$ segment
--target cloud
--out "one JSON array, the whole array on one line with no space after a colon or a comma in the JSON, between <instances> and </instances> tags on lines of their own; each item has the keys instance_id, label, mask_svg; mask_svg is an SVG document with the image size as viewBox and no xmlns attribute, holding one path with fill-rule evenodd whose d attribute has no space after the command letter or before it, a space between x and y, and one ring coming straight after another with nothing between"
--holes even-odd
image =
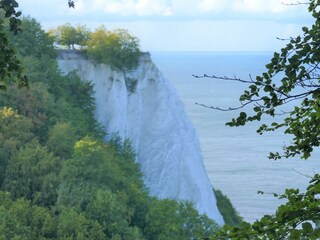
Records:
<instances>
[{"instance_id":1,"label":"cloud","mask_svg":"<svg viewBox=\"0 0 320 240\"><path fill-rule=\"evenodd\" d=\"M294 9L285 5L282 1L278 0L235 0L237 1L232 1L234 2L232 7L234 11L239 12L243 12L259 14L264 13L264 14L273 13L280 13L292 11Z\"/></svg>"},{"instance_id":2,"label":"cloud","mask_svg":"<svg viewBox=\"0 0 320 240\"><path fill-rule=\"evenodd\" d=\"M166 16L168 15L171 15L172 13L169 6L167 6L166 2L159 0L139 0L136 4L136 10L138 14L143 15L155 15L153 14Z\"/></svg>"},{"instance_id":3,"label":"cloud","mask_svg":"<svg viewBox=\"0 0 320 240\"><path fill-rule=\"evenodd\" d=\"M203 0L199 2L199 9L204 12L208 12L221 11L226 8L227 4L227 1L215 0Z\"/></svg>"},{"instance_id":4,"label":"cloud","mask_svg":"<svg viewBox=\"0 0 320 240\"><path fill-rule=\"evenodd\" d=\"M301 21L308 14L302 6L290 7L283 5L280 0L184 0L75 0L76 8L70 10L67 6L67 0L44 1L42 0L18 0L24 12L40 19L47 19L59 21L63 18L69 21L83 19L83 21L93 21L96 19L103 21L179 21L206 20L224 20L249 19L278 21L279 20ZM285 1L294 1L292 0L282 0Z\"/></svg>"},{"instance_id":5,"label":"cloud","mask_svg":"<svg viewBox=\"0 0 320 240\"><path fill-rule=\"evenodd\" d=\"M177 22L173 21L157 22L138 22L106 23L107 29L124 28L128 29L141 40L141 44L144 51L275 51L283 47L285 43L276 39L276 37L280 37L287 38L301 33L300 27L290 24L282 24L266 21L259 22L244 20L233 20L231 21L191 21Z\"/></svg>"},{"instance_id":6,"label":"cloud","mask_svg":"<svg viewBox=\"0 0 320 240\"><path fill-rule=\"evenodd\" d=\"M67 0L46 1L42 0L18 0L23 13L36 18L47 29L69 22L75 25L79 23L84 24L93 29L102 24L109 28L126 28L140 39L144 50L171 51L215 51L219 50L240 51L276 50L280 44L276 37L286 38L298 34L302 26L309 25L314 21L303 6L290 7L282 5L280 0L75 0L76 9L68 9ZM282 0L294 2L294 0Z\"/></svg>"},{"instance_id":7,"label":"cloud","mask_svg":"<svg viewBox=\"0 0 320 240\"><path fill-rule=\"evenodd\" d=\"M105 0L95 0L91 2L91 11L103 11L107 14L118 14L124 16L136 15L137 16L150 16L155 15L164 16L171 15L170 7L167 5L166 1L160 0L120 0L114 1L116 0L103 1ZM90 4L87 0L88 9L90 9Z\"/></svg>"},{"instance_id":8,"label":"cloud","mask_svg":"<svg viewBox=\"0 0 320 240\"><path fill-rule=\"evenodd\" d=\"M125 16L135 15L138 16L151 16L153 15L166 17L167 16L172 16L177 17L181 16L184 17L188 16L193 17L203 13L220 11L226 7L226 2L231 0L224 1L218 0L188 0L190 1L182 0L124 0L120 1L112 0L111 1L95 0L93 5L104 9L105 12L109 14L119 14Z\"/></svg>"}]
</instances>

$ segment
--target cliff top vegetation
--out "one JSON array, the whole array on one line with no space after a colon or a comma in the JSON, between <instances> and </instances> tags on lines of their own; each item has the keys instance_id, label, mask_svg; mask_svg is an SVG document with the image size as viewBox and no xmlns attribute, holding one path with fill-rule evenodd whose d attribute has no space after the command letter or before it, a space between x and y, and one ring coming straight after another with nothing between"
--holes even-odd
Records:
<instances>
[{"instance_id":1,"label":"cliff top vegetation","mask_svg":"<svg viewBox=\"0 0 320 240\"><path fill-rule=\"evenodd\" d=\"M124 71L124 72L133 70L138 66L141 53L139 43L139 39L130 34L127 30L122 29L118 29L111 31L102 26L92 32L85 26L79 25L74 27L67 23L49 31L49 33L53 38L56 44L71 49L75 49L76 46L83 50L92 61L109 65L113 70Z\"/></svg>"}]
</instances>

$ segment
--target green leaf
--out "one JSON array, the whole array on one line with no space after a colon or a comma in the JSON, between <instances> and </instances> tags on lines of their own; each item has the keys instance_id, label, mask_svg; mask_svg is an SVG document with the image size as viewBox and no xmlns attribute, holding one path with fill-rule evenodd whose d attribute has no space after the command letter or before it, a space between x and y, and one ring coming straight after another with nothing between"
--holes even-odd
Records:
<instances>
[{"instance_id":1,"label":"green leaf","mask_svg":"<svg viewBox=\"0 0 320 240\"><path fill-rule=\"evenodd\" d=\"M302 222L302 227L304 232L307 233L312 233L313 232L313 228L311 223L307 222L303 223Z\"/></svg>"},{"instance_id":2,"label":"green leaf","mask_svg":"<svg viewBox=\"0 0 320 240\"><path fill-rule=\"evenodd\" d=\"M256 112L260 112L261 110L261 108L257 106L255 107L254 108L255 113Z\"/></svg>"}]
</instances>

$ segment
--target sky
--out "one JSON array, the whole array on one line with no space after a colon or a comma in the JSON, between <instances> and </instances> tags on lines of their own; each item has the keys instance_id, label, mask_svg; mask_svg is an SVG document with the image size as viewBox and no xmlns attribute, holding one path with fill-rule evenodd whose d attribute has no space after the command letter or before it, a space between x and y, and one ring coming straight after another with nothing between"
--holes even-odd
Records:
<instances>
[{"instance_id":1,"label":"sky","mask_svg":"<svg viewBox=\"0 0 320 240\"><path fill-rule=\"evenodd\" d=\"M70 23L75 26L79 24L84 25L93 30L103 24L108 29L124 28L140 39L141 47L144 51L260 51L277 51L284 45L283 41L277 40L277 38L287 38L294 37L301 33L301 28L312 24L313 20L305 5L289 6L287 4L298 2L291 0L74 0L75 8L68 9L67 0L18 0L19 8L25 16L34 17L46 30L66 23Z\"/></svg>"}]
</instances>

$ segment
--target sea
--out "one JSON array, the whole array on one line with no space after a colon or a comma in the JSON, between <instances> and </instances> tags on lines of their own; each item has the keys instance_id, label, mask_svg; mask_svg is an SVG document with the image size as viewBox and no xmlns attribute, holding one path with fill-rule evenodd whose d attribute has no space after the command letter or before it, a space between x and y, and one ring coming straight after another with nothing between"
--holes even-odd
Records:
<instances>
[{"instance_id":1,"label":"sea","mask_svg":"<svg viewBox=\"0 0 320 240\"><path fill-rule=\"evenodd\" d=\"M259 122L254 122L242 127L229 127L224 124L238 115L239 111L221 111L204 107L198 104L222 108L239 107L239 97L248 85L238 82L206 78L195 78L194 76L212 75L224 77L235 77L245 79L255 78L266 70L265 66L272 57L273 53L269 52L151 52L152 59L164 76L171 81L185 106L186 111L194 125L199 137L204 164L210 181L213 187L222 191L231 201L235 208L245 221L252 222L264 215L274 213L279 205L285 202L274 197L273 193L283 193L286 188L297 188L303 192L308 184L310 177L319 172L320 168L320 152L317 148L310 159L304 161L298 157L289 159L273 160L268 159L269 152L281 152L284 145L290 144L290 135L285 135L281 131L269 132L259 136L256 131L261 124L280 120L281 116L263 119ZM240 110L250 112L250 107ZM293 106L288 106L283 111L289 110ZM266 194L257 194L261 190Z\"/></svg>"}]
</instances>

